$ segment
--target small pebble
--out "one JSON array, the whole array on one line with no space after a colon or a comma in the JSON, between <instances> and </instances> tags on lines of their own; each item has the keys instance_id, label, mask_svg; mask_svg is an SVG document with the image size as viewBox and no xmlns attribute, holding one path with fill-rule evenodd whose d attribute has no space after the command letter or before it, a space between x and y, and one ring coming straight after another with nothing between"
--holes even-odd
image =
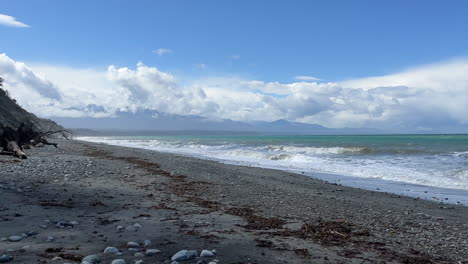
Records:
<instances>
[{"instance_id":1,"label":"small pebble","mask_svg":"<svg viewBox=\"0 0 468 264\"><path fill-rule=\"evenodd\" d=\"M94 255L89 255L83 258L82 261L82 262L87 262L92 264L99 263L100 261L99 257L97 255L93 254ZM86 264L88 263L84 263Z\"/></svg>"},{"instance_id":2,"label":"small pebble","mask_svg":"<svg viewBox=\"0 0 468 264\"><path fill-rule=\"evenodd\" d=\"M10 262L13 258L12 256L5 254L1 256L0 257L0 263L5 263Z\"/></svg>"},{"instance_id":3,"label":"small pebble","mask_svg":"<svg viewBox=\"0 0 468 264\"><path fill-rule=\"evenodd\" d=\"M201 255L200 253L200 257L213 257L216 255L211 252L213 251L206 250L202 250Z\"/></svg>"},{"instance_id":4,"label":"small pebble","mask_svg":"<svg viewBox=\"0 0 468 264\"><path fill-rule=\"evenodd\" d=\"M116 259L112 261L111 264L126 264L126 261L123 259Z\"/></svg>"},{"instance_id":5,"label":"small pebble","mask_svg":"<svg viewBox=\"0 0 468 264\"><path fill-rule=\"evenodd\" d=\"M151 240L144 240L143 244L145 248L146 247L147 247L151 245L152 244Z\"/></svg>"},{"instance_id":6,"label":"small pebble","mask_svg":"<svg viewBox=\"0 0 468 264\"><path fill-rule=\"evenodd\" d=\"M129 247L139 247L140 246L139 243L135 242L128 242L127 245Z\"/></svg>"},{"instance_id":7,"label":"small pebble","mask_svg":"<svg viewBox=\"0 0 468 264\"><path fill-rule=\"evenodd\" d=\"M146 250L146 256L153 256L159 254L161 254L161 251L157 249L150 249Z\"/></svg>"},{"instance_id":8,"label":"small pebble","mask_svg":"<svg viewBox=\"0 0 468 264\"><path fill-rule=\"evenodd\" d=\"M144 264L144 261L142 260L139 260L135 261L135 264Z\"/></svg>"},{"instance_id":9,"label":"small pebble","mask_svg":"<svg viewBox=\"0 0 468 264\"><path fill-rule=\"evenodd\" d=\"M192 259L198 256L198 252L194 250L181 250L172 256L171 260L174 261L184 261Z\"/></svg>"},{"instance_id":10,"label":"small pebble","mask_svg":"<svg viewBox=\"0 0 468 264\"><path fill-rule=\"evenodd\" d=\"M18 242L20 241L25 237L17 235L13 235L9 237L8 236L8 240L11 242Z\"/></svg>"},{"instance_id":11,"label":"small pebble","mask_svg":"<svg viewBox=\"0 0 468 264\"><path fill-rule=\"evenodd\" d=\"M134 255L134 257L139 258L141 258L146 257L144 256L146 255L141 252L136 252Z\"/></svg>"},{"instance_id":12,"label":"small pebble","mask_svg":"<svg viewBox=\"0 0 468 264\"><path fill-rule=\"evenodd\" d=\"M103 252L103 253L108 254L114 254L119 252L119 250L117 248L113 247L106 247L104 251Z\"/></svg>"}]
</instances>

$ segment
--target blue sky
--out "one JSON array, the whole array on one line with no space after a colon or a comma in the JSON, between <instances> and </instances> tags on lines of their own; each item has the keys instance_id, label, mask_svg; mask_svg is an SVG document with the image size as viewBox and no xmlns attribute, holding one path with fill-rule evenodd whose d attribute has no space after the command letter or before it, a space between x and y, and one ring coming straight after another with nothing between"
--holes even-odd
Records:
<instances>
[{"instance_id":1,"label":"blue sky","mask_svg":"<svg viewBox=\"0 0 468 264\"><path fill-rule=\"evenodd\" d=\"M462 1L131 1L7 1L3 0L0 12L12 16L33 27L23 30L1 27L0 32L6 41L2 41L0 48L18 60L85 66L109 65L130 65L140 60L149 65L157 65L159 69L195 75L202 74L194 69L196 64L206 64L206 72L219 72L244 75L268 81L290 81L295 75L311 75L330 81L385 74L412 66L468 55L468 1ZM166 47L174 52L165 56L158 56L151 51Z\"/></svg>"},{"instance_id":2,"label":"blue sky","mask_svg":"<svg viewBox=\"0 0 468 264\"><path fill-rule=\"evenodd\" d=\"M465 116L468 100L468 77L464 74L468 66L468 1L195 1L45 1L3 0L0 7L0 71L6 78L11 91L25 107L43 116L106 116L121 110L147 109L185 115L193 115L240 120L271 120L284 119L335 127L395 127L420 127L423 131L439 126L465 126L468 120ZM431 98L442 98L449 102L453 96L458 100L450 105L438 102L426 103ZM104 113L94 113L89 105L105 109ZM118 92L121 97L109 99ZM50 110L50 105L63 111Z\"/></svg>"}]
</instances>

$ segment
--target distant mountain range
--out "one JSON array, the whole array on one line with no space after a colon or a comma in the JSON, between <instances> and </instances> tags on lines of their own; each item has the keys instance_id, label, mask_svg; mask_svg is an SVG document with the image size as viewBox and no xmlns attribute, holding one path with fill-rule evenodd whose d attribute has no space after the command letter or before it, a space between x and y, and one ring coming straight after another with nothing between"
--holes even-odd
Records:
<instances>
[{"instance_id":1,"label":"distant mountain range","mask_svg":"<svg viewBox=\"0 0 468 264\"><path fill-rule=\"evenodd\" d=\"M272 122L265 122L261 121L249 122L234 121L229 119L215 119L196 116L186 116L176 115L147 110L142 110L134 113L130 112L118 112L115 117L97 118L85 117L87 118L52 118L56 121L67 128L73 129L77 135L133 135L168 134L277 134L294 134L303 135L307 134L311 135L324 134L378 134L380 131L372 129L365 129L343 128L338 129L328 128L319 125L294 122L290 122L286 120L279 120Z\"/></svg>"}]
</instances>

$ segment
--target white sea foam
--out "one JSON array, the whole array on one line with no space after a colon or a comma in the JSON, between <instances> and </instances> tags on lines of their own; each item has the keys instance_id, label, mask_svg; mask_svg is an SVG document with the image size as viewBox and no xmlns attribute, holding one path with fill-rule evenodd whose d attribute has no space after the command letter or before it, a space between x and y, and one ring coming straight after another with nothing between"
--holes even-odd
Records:
<instances>
[{"instance_id":1,"label":"white sea foam","mask_svg":"<svg viewBox=\"0 0 468 264\"><path fill-rule=\"evenodd\" d=\"M460 152L442 155L381 155L377 156L368 154L368 149L357 147L320 147L285 145L252 145L228 143L208 144L203 144L196 141L144 139L139 139L104 137L88 137L81 140L105 143L115 145L148 149L219 160L224 162L287 170L299 171L307 174L320 173L325 173L356 177L366 179L374 179L454 189L468 190L468 171L466 167L454 168L452 163L454 158L467 158L468 152Z\"/></svg>"}]
</instances>

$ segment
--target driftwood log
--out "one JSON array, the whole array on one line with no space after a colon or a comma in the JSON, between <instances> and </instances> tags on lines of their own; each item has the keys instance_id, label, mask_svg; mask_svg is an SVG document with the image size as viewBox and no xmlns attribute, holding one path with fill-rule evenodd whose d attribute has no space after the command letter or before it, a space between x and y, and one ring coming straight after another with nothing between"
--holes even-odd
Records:
<instances>
[{"instance_id":1,"label":"driftwood log","mask_svg":"<svg viewBox=\"0 0 468 264\"><path fill-rule=\"evenodd\" d=\"M62 129L54 130L52 126L48 131L42 131L33 128L33 125L29 124L22 123L16 130L8 126L0 126L0 131L4 131L0 136L0 155L11 155L18 158L22 159L26 159L27 157L23 150L32 147L30 146L45 145L52 145L57 148L57 143L51 143L46 139L58 133L62 137L68 139L70 134L67 130Z\"/></svg>"}]
</instances>

